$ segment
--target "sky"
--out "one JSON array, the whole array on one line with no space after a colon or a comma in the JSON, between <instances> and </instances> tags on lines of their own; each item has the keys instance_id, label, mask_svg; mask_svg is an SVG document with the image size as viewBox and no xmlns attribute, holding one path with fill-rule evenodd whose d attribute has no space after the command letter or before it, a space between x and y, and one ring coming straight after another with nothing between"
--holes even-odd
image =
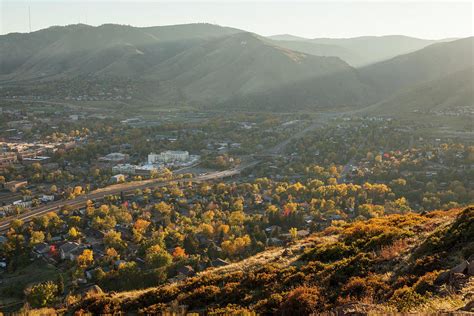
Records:
<instances>
[{"instance_id":1,"label":"sky","mask_svg":"<svg viewBox=\"0 0 474 316\"><path fill-rule=\"evenodd\" d=\"M204 22L234 27L263 35L288 34L311 38L322 37L342 38L369 35L404 35L429 39L472 36L474 27L473 22L473 1L416 2L405 0L394 2L375 0L364 2L346 0L342 1L316 1L305 0L299 1L279 0L275 1L265 0L249 1L223 0L211 2L192 0L183 1L179 0L169 1L154 0L129 1L104 0L100 1L86 0L0 0L0 34L29 31L28 7L31 15L31 30L34 31L54 25L64 25L82 23L96 26L107 23L113 23L137 26L152 26Z\"/></svg>"}]
</instances>

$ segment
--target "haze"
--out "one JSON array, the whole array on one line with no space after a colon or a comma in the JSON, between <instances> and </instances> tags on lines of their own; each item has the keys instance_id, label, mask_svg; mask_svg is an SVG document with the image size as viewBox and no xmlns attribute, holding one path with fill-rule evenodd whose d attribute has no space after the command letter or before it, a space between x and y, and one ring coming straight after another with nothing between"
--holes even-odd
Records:
<instances>
[{"instance_id":1,"label":"haze","mask_svg":"<svg viewBox=\"0 0 474 316\"><path fill-rule=\"evenodd\" d=\"M80 23L99 25L106 23L126 24L136 26L151 26L206 22L243 29L263 35L290 34L311 38L320 37L350 37L370 35L386 35L397 34L429 39L438 39L450 37L465 37L473 35L473 7L471 2L434 2L412 3L404 2L388 3L380 1L374 2L303 2L279 1L271 3L267 1L252 2L232 1L211 2L189 1L185 2L149 1L145 2L99 1L67 1L63 0L51 1L9 1L1 0L0 13L1 18L0 33L5 34L13 32L28 32L30 27L28 20L28 5L31 11L31 29L34 31L54 25L64 25Z\"/></svg>"}]
</instances>

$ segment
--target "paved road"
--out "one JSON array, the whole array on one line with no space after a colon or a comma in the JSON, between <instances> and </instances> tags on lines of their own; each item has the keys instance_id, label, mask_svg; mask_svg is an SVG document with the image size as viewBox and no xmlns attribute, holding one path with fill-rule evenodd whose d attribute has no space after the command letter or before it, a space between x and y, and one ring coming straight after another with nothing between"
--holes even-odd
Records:
<instances>
[{"instance_id":1,"label":"paved road","mask_svg":"<svg viewBox=\"0 0 474 316\"><path fill-rule=\"evenodd\" d=\"M34 208L18 216L0 221L0 233L5 233L9 228L12 221L16 219L20 219L24 222L29 222L34 218L50 212L55 212L66 206L73 208L77 208L84 207L88 200L99 200L109 195L117 195L123 192L124 193L132 192L138 189L144 189L150 187L164 186L174 182L198 182L214 180L238 175L243 170L257 165L259 161L255 160L243 164L236 168L222 171L214 172L192 178L187 178L164 181L160 181L155 179L132 182L114 185L99 189L85 195L80 196L72 200L63 200L54 202Z\"/></svg>"},{"instance_id":2,"label":"paved road","mask_svg":"<svg viewBox=\"0 0 474 316\"><path fill-rule=\"evenodd\" d=\"M314 121L313 121L311 125L300 131L294 134L290 137L284 141L269 149L265 151L265 154L272 155L277 155L282 154L285 148L292 142L299 138L301 138L309 132L310 132L320 127L322 127L329 118L335 116L331 114L321 114L320 113L321 117Z\"/></svg>"}]
</instances>

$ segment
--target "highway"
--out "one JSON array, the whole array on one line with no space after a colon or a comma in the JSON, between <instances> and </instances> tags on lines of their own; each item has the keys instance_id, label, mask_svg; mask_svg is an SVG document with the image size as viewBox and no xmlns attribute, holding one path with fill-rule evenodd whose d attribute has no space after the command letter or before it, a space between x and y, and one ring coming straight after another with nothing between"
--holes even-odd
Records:
<instances>
[{"instance_id":1,"label":"highway","mask_svg":"<svg viewBox=\"0 0 474 316\"><path fill-rule=\"evenodd\" d=\"M227 170L214 172L192 178L173 179L173 180L162 181L155 179L145 180L113 185L99 189L71 200L62 200L53 202L33 208L30 210L17 216L11 217L0 221L0 233L4 233L8 231L13 220L21 220L24 222L30 222L33 218L52 212L58 212L62 207L79 208L84 207L88 200L101 200L106 196L132 192L138 189L143 189L153 187L165 186L171 183L188 182L192 182L196 183L220 179L237 175L243 170L257 165L259 161L255 160L242 164L236 168Z\"/></svg>"}]
</instances>

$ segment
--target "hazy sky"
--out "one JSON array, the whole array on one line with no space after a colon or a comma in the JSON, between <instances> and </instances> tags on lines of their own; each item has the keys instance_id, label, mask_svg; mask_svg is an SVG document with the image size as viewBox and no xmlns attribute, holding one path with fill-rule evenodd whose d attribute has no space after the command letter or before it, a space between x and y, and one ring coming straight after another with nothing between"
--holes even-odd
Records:
<instances>
[{"instance_id":1,"label":"hazy sky","mask_svg":"<svg viewBox=\"0 0 474 316\"><path fill-rule=\"evenodd\" d=\"M346 1L340 2L271 0L247 1L224 0L208 2L194 0L182 1L112 1L108 0L98 1L88 0L84 1L58 0L49 1L33 0L0 0L0 34L29 31L28 14L29 5L31 13L31 26L33 31L53 25L63 25L81 23L96 25L107 23L127 24L137 26L148 26L178 24L196 22L205 22L240 28L263 35L269 35L287 33L307 37L349 37L365 35L378 35L399 34L423 38L435 39L449 37L473 36L473 5L471 1L418 2L408 1L388 2L380 0L367 2Z\"/></svg>"}]
</instances>

